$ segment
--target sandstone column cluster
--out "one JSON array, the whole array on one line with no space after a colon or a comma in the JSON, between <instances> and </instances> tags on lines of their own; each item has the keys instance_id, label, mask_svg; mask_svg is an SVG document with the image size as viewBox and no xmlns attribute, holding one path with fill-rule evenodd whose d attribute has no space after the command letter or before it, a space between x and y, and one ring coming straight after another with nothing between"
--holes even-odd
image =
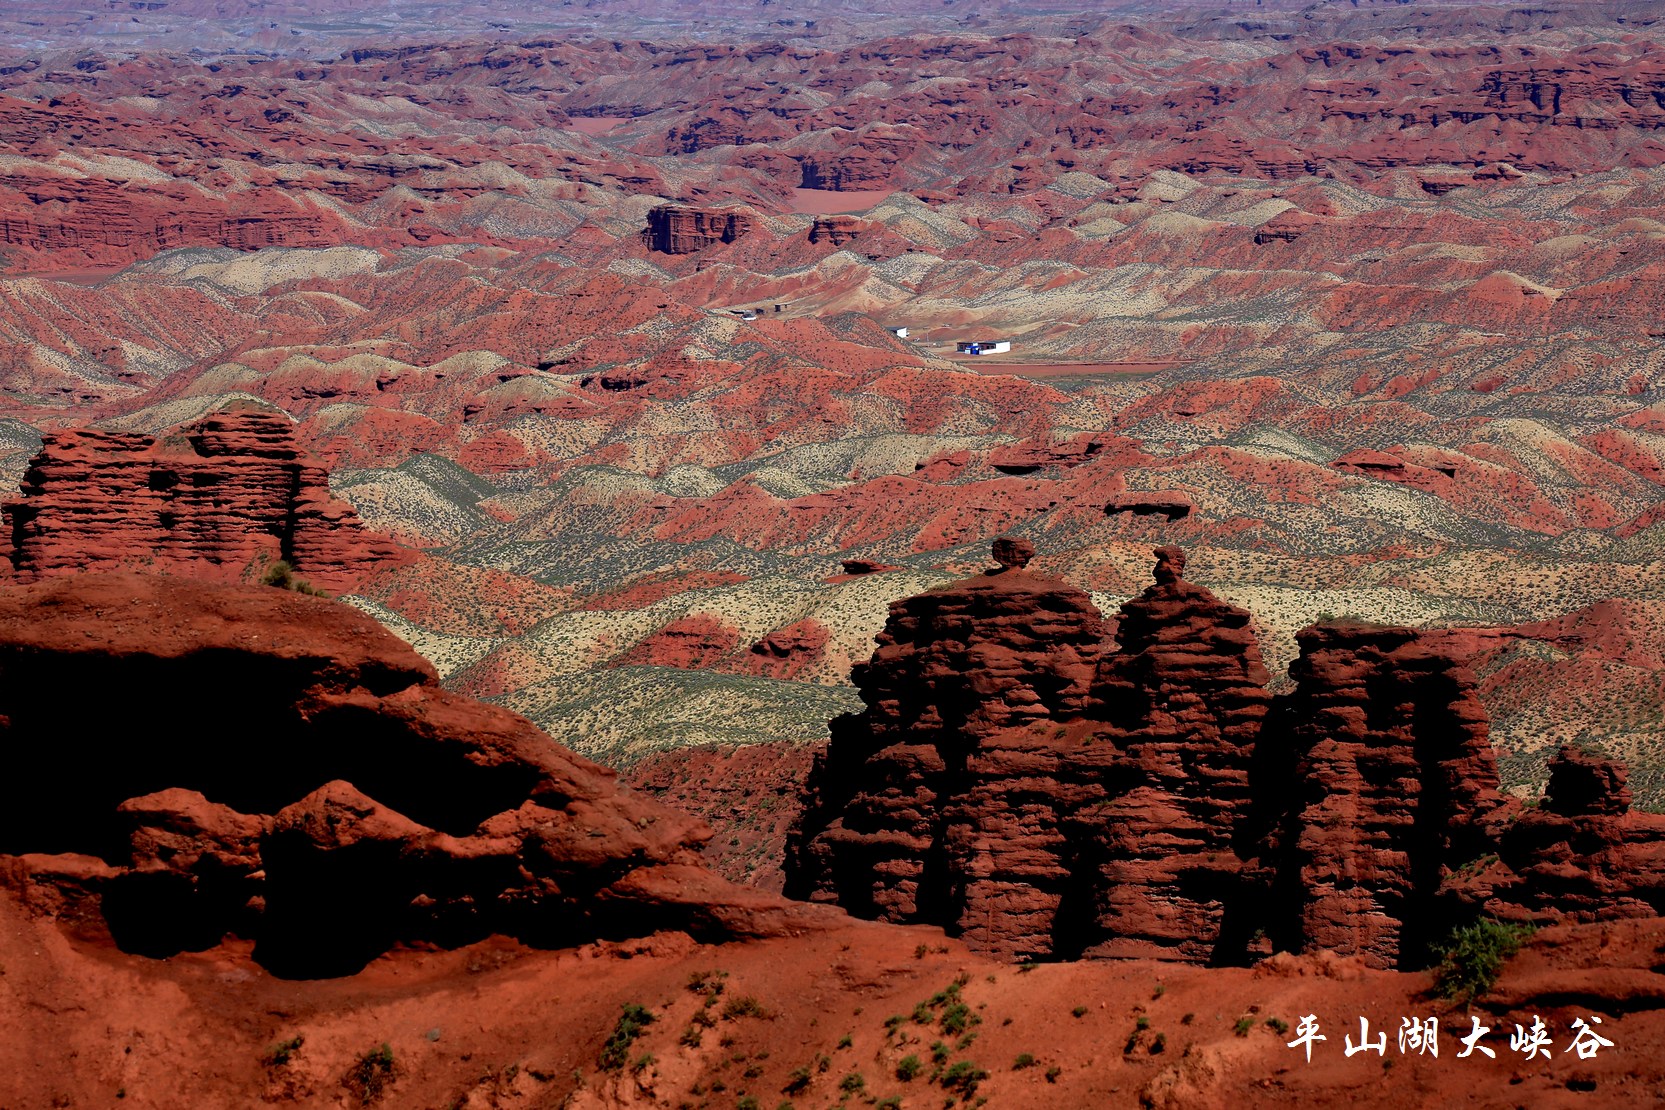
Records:
<instances>
[{"instance_id":1,"label":"sandstone column cluster","mask_svg":"<svg viewBox=\"0 0 1665 1110\"><path fill-rule=\"evenodd\" d=\"M1529 922L1656 914L1665 906L1665 817L1629 813L1618 765L1569 752L1557 759L1548 802L1536 811L1503 794L1474 675L1438 636L1408 628L1331 621L1302 630L1288 691L1273 697L1249 614L1185 579L1182 551L1158 549L1154 583L1108 622L1081 588L1026 567L1033 552L1024 541L996 541L997 569L893 604L873 658L852 673L867 708L832 722L830 745L810 775L806 810L788 842L787 893L886 921L937 923L1004 958L1150 957L1195 962L1238 962L1272 950L1334 949L1385 967L1417 960L1455 924L1483 913Z\"/></svg>"}]
</instances>

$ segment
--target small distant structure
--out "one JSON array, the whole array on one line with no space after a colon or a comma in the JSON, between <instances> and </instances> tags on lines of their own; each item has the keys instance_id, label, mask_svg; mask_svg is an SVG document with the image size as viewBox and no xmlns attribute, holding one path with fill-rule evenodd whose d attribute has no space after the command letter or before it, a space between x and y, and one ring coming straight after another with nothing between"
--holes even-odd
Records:
<instances>
[{"instance_id":1,"label":"small distant structure","mask_svg":"<svg viewBox=\"0 0 1665 1110\"><path fill-rule=\"evenodd\" d=\"M957 353L975 356L990 354L1005 353L1011 351L1011 342L1007 340L970 340L956 343Z\"/></svg>"},{"instance_id":2,"label":"small distant structure","mask_svg":"<svg viewBox=\"0 0 1665 1110\"><path fill-rule=\"evenodd\" d=\"M759 317L759 313L754 309L747 308L743 309L730 309L731 314L744 321L756 321Z\"/></svg>"},{"instance_id":3,"label":"small distant structure","mask_svg":"<svg viewBox=\"0 0 1665 1110\"><path fill-rule=\"evenodd\" d=\"M890 333L898 338L907 339L909 334L909 329L906 325L899 327L886 328Z\"/></svg>"}]
</instances>

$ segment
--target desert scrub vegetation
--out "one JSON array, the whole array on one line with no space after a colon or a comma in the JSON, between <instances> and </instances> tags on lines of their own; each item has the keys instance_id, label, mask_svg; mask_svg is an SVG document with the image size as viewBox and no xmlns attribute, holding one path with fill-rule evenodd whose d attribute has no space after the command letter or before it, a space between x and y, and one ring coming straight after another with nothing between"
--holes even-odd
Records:
<instances>
[{"instance_id":1,"label":"desert scrub vegetation","mask_svg":"<svg viewBox=\"0 0 1665 1110\"><path fill-rule=\"evenodd\" d=\"M379 1098L395 1077L395 1058L389 1043L384 1042L378 1048L370 1050L362 1055L349 1071L346 1081L348 1088L357 1095L361 1105L368 1106Z\"/></svg>"},{"instance_id":2,"label":"desert scrub vegetation","mask_svg":"<svg viewBox=\"0 0 1665 1110\"><path fill-rule=\"evenodd\" d=\"M286 1040L275 1043L262 1057L262 1062L269 1067L277 1067L286 1065L290 1062L294 1055L304 1045L304 1036L297 1035Z\"/></svg>"},{"instance_id":3,"label":"desert scrub vegetation","mask_svg":"<svg viewBox=\"0 0 1665 1110\"><path fill-rule=\"evenodd\" d=\"M743 1017L752 1017L762 1019L767 1019L773 1016L755 997L749 996L731 998L724 1006L722 1012L722 1018L731 1020Z\"/></svg>"},{"instance_id":4,"label":"desert scrub vegetation","mask_svg":"<svg viewBox=\"0 0 1665 1110\"><path fill-rule=\"evenodd\" d=\"M1435 951L1439 959L1434 969L1434 990L1441 997L1467 1004L1493 987L1504 964L1533 932L1532 927L1502 922L1489 918L1483 918L1454 930L1447 942Z\"/></svg>"},{"instance_id":5,"label":"desert scrub vegetation","mask_svg":"<svg viewBox=\"0 0 1665 1110\"><path fill-rule=\"evenodd\" d=\"M962 1098L969 1099L975 1094L981 1081L988 1079L989 1073L969 1060L963 1060L955 1063L944 1071L939 1080L941 1086L946 1090L958 1092Z\"/></svg>"},{"instance_id":6,"label":"desert scrub vegetation","mask_svg":"<svg viewBox=\"0 0 1665 1110\"><path fill-rule=\"evenodd\" d=\"M630 1050L645 1028L655 1020L652 1014L638 1003L626 1003L612 1033L602 1048L599 1059L599 1066L605 1071L620 1071L629 1062Z\"/></svg>"},{"instance_id":7,"label":"desert scrub vegetation","mask_svg":"<svg viewBox=\"0 0 1665 1110\"><path fill-rule=\"evenodd\" d=\"M312 596L327 597L328 595L324 590L314 587L305 579L298 577L292 564L286 560L278 559L267 564L261 572L258 581L262 585L283 589Z\"/></svg>"}]
</instances>

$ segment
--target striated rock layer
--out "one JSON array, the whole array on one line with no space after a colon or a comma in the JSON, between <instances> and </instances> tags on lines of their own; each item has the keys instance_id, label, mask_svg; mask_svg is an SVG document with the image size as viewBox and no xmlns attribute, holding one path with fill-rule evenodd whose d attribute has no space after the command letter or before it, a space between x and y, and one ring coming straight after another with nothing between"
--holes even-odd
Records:
<instances>
[{"instance_id":1,"label":"striated rock layer","mask_svg":"<svg viewBox=\"0 0 1665 1110\"><path fill-rule=\"evenodd\" d=\"M338 592L349 590L379 564L406 562L412 555L391 540L364 530L352 506L331 497L326 469L299 446L290 419L280 412L248 408L218 413L168 438L81 429L50 433L23 478L21 499L4 505L6 527L0 540L15 577L23 582L86 570L139 569L221 579L253 576L265 564L284 559L315 586Z\"/></svg>"},{"instance_id":2,"label":"striated rock layer","mask_svg":"<svg viewBox=\"0 0 1665 1110\"><path fill-rule=\"evenodd\" d=\"M1278 705L1261 741L1256 795L1279 811L1262 851L1275 863L1274 896L1291 911L1279 921L1275 941L1362 953L1383 966L1394 966L1402 955L1420 954L1449 928L1436 903L1446 875L1489 850L1514 810L1498 793L1498 775L1484 711L1476 695L1473 674L1456 659L1413 629L1332 623L1298 633L1301 654L1290 669L1297 686Z\"/></svg>"},{"instance_id":3,"label":"striated rock layer","mask_svg":"<svg viewBox=\"0 0 1665 1110\"><path fill-rule=\"evenodd\" d=\"M1000 957L1132 956L1231 963L1268 948L1337 950L1385 967L1418 960L1455 924L1481 913L1533 922L1576 922L1665 911L1665 819L1629 814L1621 768L1567 753L1557 762L1548 802L1534 812L1503 796L1473 673L1450 651L1450 638L1406 628L1340 623L1302 630L1291 692L1272 699L1249 615L1183 578L1184 555L1175 547L1157 550L1156 583L1122 607L1113 631L1081 589L1026 569L1033 548L1006 538L995 543L996 571L895 603L873 659L852 672L868 708L833 722L831 742L806 781L806 810L788 838L786 892L888 921L938 924Z\"/></svg>"},{"instance_id":4,"label":"striated rock layer","mask_svg":"<svg viewBox=\"0 0 1665 1110\"><path fill-rule=\"evenodd\" d=\"M716 245L732 243L752 230L752 217L747 213L729 209L703 209L667 205L654 208L647 213L647 224L641 234L642 242L652 251L675 255L695 253Z\"/></svg>"},{"instance_id":5,"label":"striated rock layer","mask_svg":"<svg viewBox=\"0 0 1665 1110\"><path fill-rule=\"evenodd\" d=\"M614 774L562 748L515 714L440 689L432 666L366 616L344 605L279 590L160 577L91 574L0 590L0 742L9 790L0 811L0 881L35 911L109 932L127 950L160 956L212 946L230 932L256 940L256 958L278 974L306 977L352 973L396 942L462 944L496 933L548 945L677 929L710 939L772 935L815 918L760 891L729 885L704 867L698 851L710 834L701 823L620 786Z\"/></svg>"}]
</instances>

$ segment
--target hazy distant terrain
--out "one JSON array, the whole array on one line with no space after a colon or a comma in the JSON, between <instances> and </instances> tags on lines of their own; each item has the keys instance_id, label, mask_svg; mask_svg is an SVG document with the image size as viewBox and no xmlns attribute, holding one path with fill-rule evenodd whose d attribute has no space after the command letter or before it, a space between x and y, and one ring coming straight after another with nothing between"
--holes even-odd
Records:
<instances>
[{"instance_id":1,"label":"hazy distant terrain","mask_svg":"<svg viewBox=\"0 0 1665 1110\"><path fill-rule=\"evenodd\" d=\"M0 16L0 372L5 393L0 457L13 484L46 428L82 422L158 432L243 395L289 411L365 520L428 554L368 586L359 602L435 661L452 685L525 711L560 739L617 763L669 745L820 737L825 719L855 704L846 679L895 599L980 567L990 536L1017 531L1110 609L1144 586L1154 543L1184 544L1193 578L1255 613L1274 670L1289 662L1295 629L1323 615L1517 629L1473 641L1507 774L1527 784L1555 741L1589 738L1636 762L1638 797L1660 804L1665 602L1661 563L1665 358L1665 46L1651 5L1559 4L1529 11L1472 5L1132 6L1059 16L1008 5L790 5L392 5L364 15L307 4L211 5L171 2L122 8L10 5ZM1010 339L998 362L955 358L956 342Z\"/></svg>"}]
</instances>

